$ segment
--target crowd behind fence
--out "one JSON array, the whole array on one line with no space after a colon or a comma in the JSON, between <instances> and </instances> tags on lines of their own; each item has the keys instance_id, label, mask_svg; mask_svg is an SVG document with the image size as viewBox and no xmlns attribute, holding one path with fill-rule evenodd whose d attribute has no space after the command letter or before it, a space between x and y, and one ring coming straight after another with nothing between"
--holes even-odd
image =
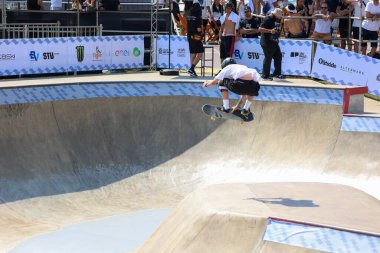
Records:
<instances>
[{"instance_id":1,"label":"crowd behind fence","mask_svg":"<svg viewBox=\"0 0 380 253\"><path fill-rule=\"evenodd\" d=\"M91 36L114 35L135 34L141 34L148 38L152 35L145 31L122 29L112 29L112 27L104 27L102 23L99 23L97 10L96 20L96 26L87 26L79 24L75 26L61 25L60 22L54 23L12 23L0 24L0 34L3 39L24 38L37 38L68 37ZM361 36L357 39L352 37L352 20L360 20L360 23L368 18L358 17L354 17L350 15L347 17L340 17L335 15L334 20L348 19L349 21L347 44L346 48L351 49L351 45L358 44L374 42L380 42L379 38L376 40L364 40ZM178 20L174 18L170 21L174 23L173 32L165 29L156 30L156 35L161 34L166 34L175 32L179 35L186 35L186 19L184 16L183 7L181 7L180 18ZM218 42L218 26L213 26L213 22L209 18L205 33L205 43L212 41ZM139 3L134 0L133 2L123 3L124 5L144 7L148 6L151 10L154 8L160 9L167 13L169 9L163 4L152 3L147 3L143 0ZM312 20L312 24L316 19L315 15L307 16L290 16L285 10L283 20L288 19L293 19ZM11 8L21 8L22 5L20 1L7 1L7 7ZM118 14L124 14L134 13L138 15L148 14L140 9L135 11L126 11L128 12L119 11ZM332 39L334 45L339 46L341 39L338 28L337 36ZM253 13L252 15L262 20L265 16L261 14L257 14ZM153 49L149 42L146 53L152 53ZM310 37L313 30L311 29L308 37L302 40L316 40ZM111 15L115 12L105 11L98 12ZM359 25L359 34L362 34L362 27ZM282 29L282 37L285 38L285 33ZM163 20L158 20L159 23L163 23ZM78 21L80 13L78 11ZM380 18L375 19L380 21ZM330 31L335 30L335 28Z\"/></svg>"}]
</instances>

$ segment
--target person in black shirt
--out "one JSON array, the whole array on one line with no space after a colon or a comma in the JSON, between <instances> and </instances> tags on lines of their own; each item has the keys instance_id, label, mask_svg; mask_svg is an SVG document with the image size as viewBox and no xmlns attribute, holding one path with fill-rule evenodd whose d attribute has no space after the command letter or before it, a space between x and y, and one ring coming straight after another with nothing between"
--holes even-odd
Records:
<instances>
[{"instance_id":1,"label":"person in black shirt","mask_svg":"<svg viewBox=\"0 0 380 253\"><path fill-rule=\"evenodd\" d=\"M328 11L331 15L331 13L336 13L336 10L338 6L339 2L339 0L327 0L325 1L328 7Z\"/></svg>"},{"instance_id":2,"label":"person in black shirt","mask_svg":"<svg viewBox=\"0 0 380 253\"><path fill-rule=\"evenodd\" d=\"M187 38L189 43L190 59L190 64L191 66L188 72L192 77L198 77L195 71L195 67L199 62L201 60L204 49L202 41L203 38L202 33L202 23L201 8L199 3L194 3L190 10L190 14L187 18L188 31L187 32Z\"/></svg>"},{"instance_id":3,"label":"person in black shirt","mask_svg":"<svg viewBox=\"0 0 380 253\"><path fill-rule=\"evenodd\" d=\"M184 15L186 18L189 14L190 16L191 10L192 5L193 7L193 0L184 0Z\"/></svg>"},{"instance_id":4,"label":"person in black shirt","mask_svg":"<svg viewBox=\"0 0 380 253\"><path fill-rule=\"evenodd\" d=\"M340 17L344 17L343 19L339 19L339 32L341 40L341 48L344 49L346 48L347 40L349 33L349 20L348 18L353 11L354 10L354 6L347 0L340 0L338 6L336 10L337 15ZM349 49L347 50L351 50L351 46L349 43Z\"/></svg>"},{"instance_id":5,"label":"person in black shirt","mask_svg":"<svg viewBox=\"0 0 380 253\"><path fill-rule=\"evenodd\" d=\"M240 23L240 27L239 31L243 38L258 38L259 34L259 30L260 22L258 18L252 15L252 13L251 8L247 5L246 4L244 11L245 15L245 19L241 20Z\"/></svg>"},{"instance_id":6,"label":"person in black shirt","mask_svg":"<svg viewBox=\"0 0 380 253\"><path fill-rule=\"evenodd\" d=\"M279 39L281 31L281 24L280 24L283 12L280 8L275 8L272 13L266 16L263 21L259 29L261 35L260 44L262 48L264 53L264 57L262 77L265 80L273 80L270 76L270 69L272 58L274 61L274 65L275 69L273 73L273 76L279 79L284 79L284 77L281 73L282 58L282 54L281 50L279 46Z\"/></svg>"}]
</instances>

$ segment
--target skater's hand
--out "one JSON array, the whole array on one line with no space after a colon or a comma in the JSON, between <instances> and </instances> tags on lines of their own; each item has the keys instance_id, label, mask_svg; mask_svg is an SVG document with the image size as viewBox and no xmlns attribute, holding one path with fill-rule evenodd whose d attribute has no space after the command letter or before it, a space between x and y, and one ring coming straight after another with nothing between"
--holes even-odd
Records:
<instances>
[{"instance_id":1,"label":"skater's hand","mask_svg":"<svg viewBox=\"0 0 380 253\"><path fill-rule=\"evenodd\" d=\"M232 112L234 112L240 108L237 106L233 106L232 108Z\"/></svg>"},{"instance_id":2,"label":"skater's hand","mask_svg":"<svg viewBox=\"0 0 380 253\"><path fill-rule=\"evenodd\" d=\"M204 88L208 87L208 85L209 81L204 81L203 86Z\"/></svg>"}]
</instances>

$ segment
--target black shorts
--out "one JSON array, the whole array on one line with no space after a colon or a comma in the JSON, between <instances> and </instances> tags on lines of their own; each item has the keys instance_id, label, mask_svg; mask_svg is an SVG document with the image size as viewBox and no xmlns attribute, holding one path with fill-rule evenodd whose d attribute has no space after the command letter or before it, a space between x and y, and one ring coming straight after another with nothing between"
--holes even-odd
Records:
<instances>
[{"instance_id":1,"label":"black shorts","mask_svg":"<svg viewBox=\"0 0 380 253\"><path fill-rule=\"evenodd\" d=\"M359 27L352 27L353 33L353 38L355 39L359 39Z\"/></svg>"},{"instance_id":2,"label":"black shorts","mask_svg":"<svg viewBox=\"0 0 380 253\"><path fill-rule=\"evenodd\" d=\"M308 38L308 37L305 31L300 32L302 33L297 34L293 34L289 33L287 37L290 38Z\"/></svg>"},{"instance_id":3,"label":"black shorts","mask_svg":"<svg viewBox=\"0 0 380 253\"><path fill-rule=\"evenodd\" d=\"M348 32L348 27L339 27L339 31L340 37L341 38L345 39L348 38L349 30Z\"/></svg>"},{"instance_id":4,"label":"black shorts","mask_svg":"<svg viewBox=\"0 0 380 253\"><path fill-rule=\"evenodd\" d=\"M378 32L376 31L370 31L363 28L362 29L362 34L363 40L377 40L378 38ZM371 47L376 47L377 49L378 43L376 42L371 42ZM362 46L367 46L367 43L363 43Z\"/></svg>"},{"instance_id":5,"label":"black shorts","mask_svg":"<svg viewBox=\"0 0 380 253\"><path fill-rule=\"evenodd\" d=\"M240 95L257 96L259 95L260 85L259 83L252 80L245 80L239 79L235 80L226 78L222 80L224 81L219 82L219 86L223 86L225 87L232 92L237 94Z\"/></svg>"},{"instance_id":6,"label":"black shorts","mask_svg":"<svg viewBox=\"0 0 380 253\"><path fill-rule=\"evenodd\" d=\"M196 40L192 38L190 37L192 36L188 36L189 50L191 55L192 54L203 53L204 51L203 43L202 40Z\"/></svg>"},{"instance_id":7,"label":"black shorts","mask_svg":"<svg viewBox=\"0 0 380 253\"><path fill-rule=\"evenodd\" d=\"M220 52L220 57L221 59L225 59L233 56L233 53L235 41L235 36L223 36L221 37Z\"/></svg>"}]
</instances>

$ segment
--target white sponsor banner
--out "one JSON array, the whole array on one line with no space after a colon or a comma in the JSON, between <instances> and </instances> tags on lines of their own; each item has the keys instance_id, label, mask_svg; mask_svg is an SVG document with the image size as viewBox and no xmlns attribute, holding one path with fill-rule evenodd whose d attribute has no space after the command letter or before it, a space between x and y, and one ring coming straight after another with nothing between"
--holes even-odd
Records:
<instances>
[{"instance_id":1,"label":"white sponsor banner","mask_svg":"<svg viewBox=\"0 0 380 253\"><path fill-rule=\"evenodd\" d=\"M179 69L190 69L190 57L189 46L188 42L187 37L183 36L170 36L170 68ZM165 35L163 36L158 36L156 40L155 47L156 56L157 62L157 68L169 68L169 36Z\"/></svg>"},{"instance_id":2,"label":"white sponsor banner","mask_svg":"<svg viewBox=\"0 0 380 253\"><path fill-rule=\"evenodd\" d=\"M110 50L112 68L116 69L121 68L142 68L144 59L144 36L112 36L112 42Z\"/></svg>"},{"instance_id":3,"label":"white sponsor banner","mask_svg":"<svg viewBox=\"0 0 380 253\"><path fill-rule=\"evenodd\" d=\"M312 77L328 81L332 83L346 85L367 86L367 80L373 65L372 58L331 46L322 43L318 43L312 69L311 76Z\"/></svg>"},{"instance_id":4,"label":"white sponsor banner","mask_svg":"<svg viewBox=\"0 0 380 253\"><path fill-rule=\"evenodd\" d=\"M107 68L111 63L111 59L109 51L106 51L111 47L111 42L100 37L77 37L73 38L68 38L67 45L67 57L70 63L69 71L80 71L101 70Z\"/></svg>"},{"instance_id":5,"label":"white sponsor banner","mask_svg":"<svg viewBox=\"0 0 380 253\"><path fill-rule=\"evenodd\" d=\"M67 68L68 64L68 60L66 56L66 44L64 39L58 38L56 39L52 38L50 39L29 39L23 46L27 54L25 58L29 58L27 59L27 66L23 68L26 69L27 73L51 73L64 72Z\"/></svg>"},{"instance_id":6,"label":"white sponsor banner","mask_svg":"<svg viewBox=\"0 0 380 253\"><path fill-rule=\"evenodd\" d=\"M380 96L380 60L376 60L378 59L371 58L371 63L368 70L368 78L367 83L369 91L369 93L378 96Z\"/></svg>"},{"instance_id":7,"label":"white sponsor banner","mask_svg":"<svg viewBox=\"0 0 380 253\"><path fill-rule=\"evenodd\" d=\"M98 37L82 37L60 38L24 39L0 40L0 75L36 74L47 73L54 73L76 71L88 71L104 69L137 68L142 68L144 59L144 36L100 36Z\"/></svg>"},{"instance_id":8,"label":"white sponsor banner","mask_svg":"<svg viewBox=\"0 0 380 253\"><path fill-rule=\"evenodd\" d=\"M286 75L306 76L310 76L311 64L311 54L312 44L310 41L286 40L280 40L279 44L283 55L282 64L282 73ZM235 43L234 52L234 57L239 64L247 65L248 67L257 69L261 73L263 66L264 54L261 46L260 45L260 39L240 39ZM274 69L274 64L272 60L271 71L275 70Z\"/></svg>"},{"instance_id":9,"label":"white sponsor banner","mask_svg":"<svg viewBox=\"0 0 380 253\"><path fill-rule=\"evenodd\" d=\"M20 43L14 43L10 40L2 40L0 43L0 74L1 76L22 74L24 69L28 67L29 61L27 48L26 48Z\"/></svg>"}]
</instances>

